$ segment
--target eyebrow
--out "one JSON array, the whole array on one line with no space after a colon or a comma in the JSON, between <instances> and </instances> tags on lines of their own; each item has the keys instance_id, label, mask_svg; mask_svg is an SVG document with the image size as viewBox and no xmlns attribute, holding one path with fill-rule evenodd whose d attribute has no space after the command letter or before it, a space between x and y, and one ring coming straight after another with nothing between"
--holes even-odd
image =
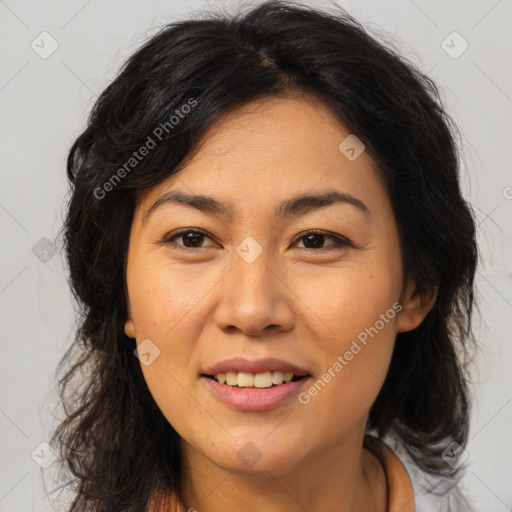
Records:
<instances>
[{"instance_id":1,"label":"eyebrow","mask_svg":"<svg viewBox=\"0 0 512 512\"><path fill-rule=\"evenodd\" d=\"M325 207L330 205L339 203L351 205L363 212L366 216L371 217L371 213L368 207L359 199L347 193L338 191L339 190L332 189L316 194L305 193L291 198L282 202L274 211L274 216L281 219L305 213ZM182 191L172 190L159 197L145 213L143 219L143 224L147 221L148 217L157 209L163 205L171 203L189 206L205 213L212 214L232 222L234 209L232 204L228 203L223 203L210 196L202 195L191 195Z\"/></svg>"}]
</instances>

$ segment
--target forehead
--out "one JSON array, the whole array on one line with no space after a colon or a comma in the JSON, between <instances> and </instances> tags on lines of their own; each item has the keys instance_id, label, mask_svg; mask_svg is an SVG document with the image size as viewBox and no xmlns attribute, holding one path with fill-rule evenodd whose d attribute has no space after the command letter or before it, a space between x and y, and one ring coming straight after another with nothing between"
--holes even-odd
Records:
<instances>
[{"instance_id":1,"label":"forehead","mask_svg":"<svg viewBox=\"0 0 512 512\"><path fill-rule=\"evenodd\" d=\"M352 158L353 153L346 153L347 146L357 145L357 140L321 101L311 96L305 95L300 97L284 98L266 98L245 105L223 115L207 130L198 146L181 164L178 171L144 195L142 209L147 211L158 197L172 189L179 189L188 193L215 196L224 202L234 204L236 209L256 202L263 207L269 202L274 204L287 197L334 187L341 191L361 198L383 193L383 185L377 173L375 163L363 146L355 146L356 158Z\"/></svg>"},{"instance_id":2,"label":"forehead","mask_svg":"<svg viewBox=\"0 0 512 512\"><path fill-rule=\"evenodd\" d=\"M258 154L258 162L275 162L281 155L285 161L292 158L309 160L316 157L326 149L338 146L340 137L344 139L350 132L333 114L325 104L313 96L304 94L299 97L277 98L273 97L259 99L222 115L206 132L196 150L189 157L190 161L200 158L221 158L225 160L231 158L242 158L245 153L253 159ZM317 151L312 151L314 146Z\"/></svg>"}]
</instances>

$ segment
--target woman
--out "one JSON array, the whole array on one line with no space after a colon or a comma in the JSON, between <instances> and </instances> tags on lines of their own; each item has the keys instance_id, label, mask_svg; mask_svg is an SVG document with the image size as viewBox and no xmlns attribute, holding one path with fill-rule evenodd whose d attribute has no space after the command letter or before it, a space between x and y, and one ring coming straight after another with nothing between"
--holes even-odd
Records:
<instances>
[{"instance_id":1,"label":"woman","mask_svg":"<svg viewBox=\"0 0 512 512\"><path fill-rule=\"evenodd\" d=\"M468 433L467 352L470 341L474 275L477 259L473 214L459 191L456 129L443 108L434 83L343 12L329 13L283 2L267 2L240 16L217 15L167 25L132 56L97 101L87 127L70 149L67 172L73 188L64 233L72 288L83 314L76 340L62 361L61 393L67 416L53 435L74 478L76 497L69 510L128 511L199 510L420 511L435 494L421 487L419 475L436 478L442 490L435 507L454 510L452 483L456 483Z\"/></svg>"}]
</instances>

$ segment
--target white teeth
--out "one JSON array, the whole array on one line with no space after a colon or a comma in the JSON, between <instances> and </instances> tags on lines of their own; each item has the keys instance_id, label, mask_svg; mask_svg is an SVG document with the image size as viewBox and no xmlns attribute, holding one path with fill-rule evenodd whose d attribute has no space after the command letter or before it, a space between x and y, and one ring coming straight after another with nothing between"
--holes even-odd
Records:
<instances>
[{"instance_id":1,"label":"white teeth","mask_svg":"<svg viewBox=\"0 0 512 512\"><path fill-rule=\"evenodd\" d=\"M232 372L220 373L214 376L217 381L222 384L226 384L230 386L264 388L268 388L274 385L291 382L293 378L293 373L285 373L278 371L272 372L268 371L262 373L254 374L246 372Z\"/></svg>"},{"instance_id":2,"label":"white teeth","mask_svg":"<svg viewBox=\"0 0 512 512\"><path fill-rule=\"evenodd\" d=\"M256 385L255 380L256 380L255 376L251 373L241 372L238 373L238 378L237 383L239 387L252 387L254 382L254 385Z\"/></svg>"},{"instance_id":3,"label":"white teeth","mask_svg":"<svg viewBox=\"0 0 512 512\"><path fill-rule=\"evenodd\" d=\"M254 375L254 387L261 388L268 388L272 386L273 382L273 377L271 372L266 372L262 373L259 373ZM240 385L240 377L239 379L239 387Z\"/></svg>"},{"instance_id":4,"label":"white teeth","mask_svg":"<svg viewBox=\"0 0 512 512\"><path fill-rule=\"evenodd\" d=\"M238 374L234 372L227 372L226 375L226 384L233 386L238 384Z\"/></svg>"},{"instance_id":5,"label":"white teeth","mask_svg":"<svg viewBox=\"0 0 512 512\"><path fill-rule=\"evenodd\" d=\"M276 372L272 372L272 384L278 385L283 383L284 378L283 377L283 372L277 371Z\"/></svg>"}]
</instances>

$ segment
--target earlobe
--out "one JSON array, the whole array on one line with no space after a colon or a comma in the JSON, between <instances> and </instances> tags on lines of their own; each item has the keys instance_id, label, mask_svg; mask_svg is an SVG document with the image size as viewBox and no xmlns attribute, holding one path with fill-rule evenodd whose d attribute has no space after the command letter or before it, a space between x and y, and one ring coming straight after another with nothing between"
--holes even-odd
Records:
<instances>
[{"instance_id":1,"label":"earlobe","mask_svg":"<svg viewBox=\"0 0 512 512\"><path fill-rule=\"evenodd\" d=\"M131 318L128 318L125 323L124 328L125 334L130 338L135 338L135 329L133 321Z\"/></svg>"},{"instance_id":2,"label":"earlobe","mask_svg":"<svg viewBox=\"0 0 512 512\"><path fill-rule=\"evenodd\" d=\"M415 287L414 283L409 282L407 288L404 299L402 303L402 309L399 314L397 322L397 332L405 332L410 331L418 327L422 322L434 305L437 298L439 288L436 286L428 296L425 295L415 294Z\"/></svg>"}]
</instances>

